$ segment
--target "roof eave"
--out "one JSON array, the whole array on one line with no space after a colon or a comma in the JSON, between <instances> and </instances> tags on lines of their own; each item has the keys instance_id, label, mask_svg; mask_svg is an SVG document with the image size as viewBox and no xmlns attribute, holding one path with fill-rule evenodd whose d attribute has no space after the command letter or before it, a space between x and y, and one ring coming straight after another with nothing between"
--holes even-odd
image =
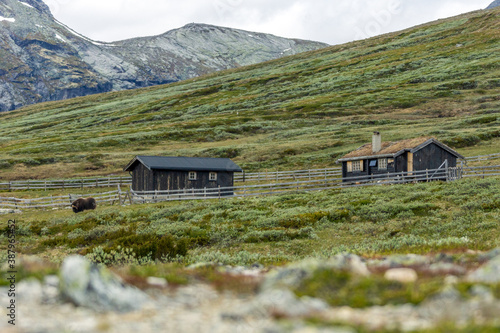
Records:
<instances>
[{"instance_id":1,"label":"roof eave","mask_svg":"<svg viewBox=\"0 0 500 333\"><path fill-rule=\"evenodd\" d=\"M347 158L343 158L339 159L336 161L337 163L349 161L353 161L369 159L378 158L384 158L395 157L395 154L381 154L379 155L370 155L357 157Z\"/></svg>"}]
</instances>

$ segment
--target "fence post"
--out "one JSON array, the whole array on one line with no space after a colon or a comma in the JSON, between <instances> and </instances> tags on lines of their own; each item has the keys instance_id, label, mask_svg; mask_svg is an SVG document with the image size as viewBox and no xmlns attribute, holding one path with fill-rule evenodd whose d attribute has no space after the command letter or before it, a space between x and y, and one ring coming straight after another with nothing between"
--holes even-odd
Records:
<instances>
[{"instance_id":1,"label":"fence post","mask_svg":"<svg viewBox=\"0 0 500 333\"><path fill-rule=\"evenodd\" d=\"M119 205L122 205L121 193L121 189L119 184L118 187L118 191Z\"/></svg>"},{"instance_id":2,"label":"fence post","mask_svg":"<svg viewBox=\"0 0 500 333\"><path fill-rule=\"evenodd\" d=\"M426 182L429 182L428 173L428 169L426 169Z\"/></svg>"},{"instance_id":3,"label":"fence post","mask_svg":"<svg viewBox=\"0 0 500 333\"><path fill-rule=\"evenodd\" d=\"M207 189L208 188L204 187L204 198L208 197L207 196Z\"/></svg>"},{"instance_id":4,"label":"fence post","mask_svg":"<svg viewBox=\"0 0 500 333\"><path fill-rule=\"evenodd\" d=\"M220 200L221 198L221 187L222 186L218 185L218 194Z\"/></svg>"}]
</instances>

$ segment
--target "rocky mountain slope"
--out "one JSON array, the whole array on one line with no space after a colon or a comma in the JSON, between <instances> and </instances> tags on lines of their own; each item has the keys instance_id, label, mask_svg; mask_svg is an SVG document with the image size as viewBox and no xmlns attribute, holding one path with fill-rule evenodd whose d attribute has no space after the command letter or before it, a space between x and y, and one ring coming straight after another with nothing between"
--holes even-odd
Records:
<instances>
[{"instance_id":1,"label":"rocky mountain slope","mask_svg":"<svg viewBox=\"0 0 500 333\"><path fill-rule=\"evenodd\" d=\"M500 0L496 0L490 4L486 9L491 9L497 7L499 7L500 5Z\"/></svg>"},{"instance_id":2,"label":"rocky mountain slope","mask_svg":"<svg viewBox=\"0 0 500 333\"><path fill-rule=\"evenodd\" d=\"M321 48L327 45L322 43L282 38L271 35L199 24L191 24L158 36L138 38L112 43L97 42L83 36L56 20L42 0L0 0L0 111L11 110L24 105L45 101L57 100L107 91L128 89L178 81L220 70L248 65L302 52Z\"/></svg>"}]
</instances>

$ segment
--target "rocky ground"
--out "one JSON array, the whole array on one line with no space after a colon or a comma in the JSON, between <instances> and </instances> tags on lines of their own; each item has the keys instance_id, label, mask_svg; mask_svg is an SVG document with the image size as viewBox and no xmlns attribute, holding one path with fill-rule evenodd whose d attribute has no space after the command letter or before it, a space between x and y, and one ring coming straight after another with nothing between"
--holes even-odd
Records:
<instances>
[{"instance_id":1,"label":"rocky ground","mask_svg":"<svg viewBox=\"0 0 500 333\"><path fill-rule=\"evenodd\" d=\"M219 267L225 274L248 277L259 284L258 292L243 294L227 291L217 291L213 286L206 283L193 283L188 285L172 287L164 279L152 277L147 279L147 285L140 289L127 284L108 269L90 264L85 258L76 256L67 258L61 267L59 275L45 276L43 282L32 278L16 284L17 294L16 326L9 325L5 319L0 322L0 332L8 332L210 332L356 332L361 329L365 331L416 331L432 328L444 323L451 323L458 327L469 325L500 327L500 302L493 291L500 283L500 248L490 252L479 255L477 265L456 263L447 255L430 256L400 255L374 260L366 260L354 255L340 255L324 260L311 259L270 270L260 267ZM386 279L403 283L413 283L426 274L436 274L444 277L440 291L431 295L417 305L408 304L373 306L363 308L339 307L331 306L320 298L298 297L292 291L315 272L325 269L329 271L344 271L357 276L370 277L377 273ZM0 304L9 304L8 288L4 287L0 293ZM462 283L469 283L468 297L464 297L457 286Z\"/></svg>"}]
</instances>

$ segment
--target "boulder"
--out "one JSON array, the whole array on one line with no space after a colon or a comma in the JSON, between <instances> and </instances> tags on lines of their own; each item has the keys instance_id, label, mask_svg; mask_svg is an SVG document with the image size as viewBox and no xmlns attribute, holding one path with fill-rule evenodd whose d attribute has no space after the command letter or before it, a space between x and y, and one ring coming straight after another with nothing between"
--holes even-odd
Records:
<instances>
[{"instance_id":1,"label":"boulder","mask_svg":"<svg viewBox=\"0 0 500 333\"><path fill-rule=\"evenodd\" d=\"M115 275L103 266L94 264L81 256L70 256L64 260L60 273L60 288L62 297L78 306L86 307L98 311L112 311L125 312L139 310L149 299L147 295L135 287L125 285L119 277Z\"/></svg>"}]
</instances>

